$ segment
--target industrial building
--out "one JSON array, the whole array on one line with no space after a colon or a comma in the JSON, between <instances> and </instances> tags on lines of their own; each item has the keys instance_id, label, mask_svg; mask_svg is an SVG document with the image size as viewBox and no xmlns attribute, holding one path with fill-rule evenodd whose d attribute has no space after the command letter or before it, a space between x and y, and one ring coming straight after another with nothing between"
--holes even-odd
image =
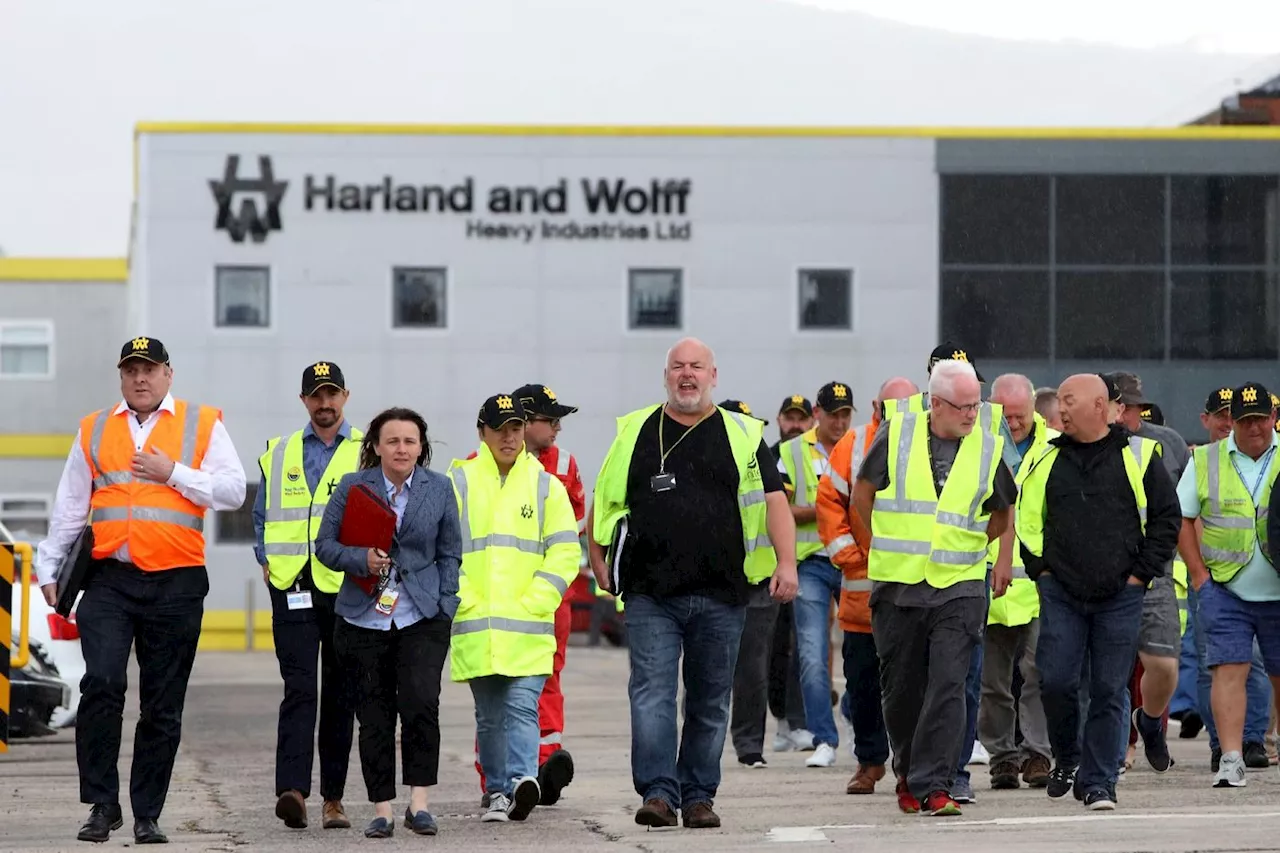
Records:
<instances>
[{"instance_id":1,"label":"industrial building","mask_svg":"<svg viewBox=\"0 0 1280 853\"><path fill-rule=\"evenodd\" d=\"M0 378L9 393L0 420L0 483L27 507L49 503L78 417L115 399L114 354L123 337L142 333L164 339L173 357L176 394L221 407L249 474L250 498L239 513L219 513L209 532L210 624L243 638L245 601L262 578L250 551L257 457L269 437L301 427L306 415L296 396L303 367L320 359L339 362L352 389L348 416L360 425L388 404L417 407L430 421L437 470L475 447L475 409L487 395L541 381L581 411L565 420L561 441L594 474L612 437L615 416L662 398L661 368L667 347L687 334L714 346L720 374L716 398L742 398L769 419L785 395L813 392L830 379L851 383L863 419L881 380L897 373L924 383L926 356L940 339L964 346L988 379L1012 369L1048 385L1078 370L1129 369L1139 373L1175 428L1199 436L1198 408L1211 385L1274 379L1280 346L1280 128L1216 127L1123 131L800 128L683 128L146 124L138 126L136 200L126 288L121 261L101 284L19 272L19 261L0 261ZM269 643L269 617L263 610L258 623Z\"/></svg>"}]
</instances>

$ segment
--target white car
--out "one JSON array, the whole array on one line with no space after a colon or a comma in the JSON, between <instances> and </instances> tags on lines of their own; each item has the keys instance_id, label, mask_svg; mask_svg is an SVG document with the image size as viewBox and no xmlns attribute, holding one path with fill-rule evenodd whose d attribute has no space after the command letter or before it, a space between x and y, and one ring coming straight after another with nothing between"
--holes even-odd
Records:
<instances>
[{"instance_id":1,"label":"white car","mask_svg":"<svg viewBox=\"0 0 1280 853\"><path fill-rule=\"evenodd\" d=\"M59 616L45 601L33 573L31 587L26 602L22 602L20 577L14 578L13 631L16 652L17 637L24 606L30 611L29 635L32 656L42 655L46 663L52 663L61 679L70 687L70 698L67 704L54 712L50 724L60 728L74 725L80 696L80 683L86 669L73 609L70 620ZM11 532L0 522L0 543L29 542L34 548L41 537L29 535L21 530Z\"/></svg>"}]
</instances>

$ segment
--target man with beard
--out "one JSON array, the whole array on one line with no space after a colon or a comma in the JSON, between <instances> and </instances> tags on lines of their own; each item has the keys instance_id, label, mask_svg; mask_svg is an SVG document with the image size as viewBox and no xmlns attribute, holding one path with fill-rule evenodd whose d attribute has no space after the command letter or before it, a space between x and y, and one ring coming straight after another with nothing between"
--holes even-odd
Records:
<instances>
[{"instance_id":1,"label":"man with beard","mask_svg":"<svg viewBox=\"0 0 1280 853\"><path fill-rule=\"evenodd\" d=\"M760 421L715 407L710 396L718 377L713 353L702 341L684 338L668 351L664 373L667 401L623 415L597 481L588 529L591 564L599 583L624 596L628 617L633 785L644 802L634 817L638 824L651 827L675 826L678 807L686 828L714 828L721 824L712 806L719 784L731 689L750 586L772 576L770 591L777 600L790 601L796 594L795 527L772 454L763 440ZM684 669L684 729L681 737L676 721L677 672Z\"/></svg>"},{"instance_id":2,"label":"man with beard","mask_svg":"<svg viewBox=\"0 0 1280 853\"><path fill-rule=\"evenodd\" d=\"M334 647L335 603L344 574L325 566L314 556L314 543L326 504L343 476L358 469L362 433L347 422L342 414L349 395L341 368L332 361L319 361L303 370L300 398L309 415L309 424L295 433L270 439L259 461L261 479L252 513L256 538L255 553L272 601L274 646L285 688L279 712L276 764L276 814L289 828L305 828L308 823L305 801L310 794L316 739L317 704L319 709L320 786L323 828L349 828L342 802L352 742L355 705L348 674L341 669Z\"/></svg>"},{"instance_id":3,"label":"man with beard","mask_svg":"<svg viewBox=\"0 0 1280 853\"><path fill-rule=\"evenodd\" d=\"M813 407L809 400L799 393L789 396L782 401L776 421L779 432L779 440L770 447L771 452L778 457L781 444L802 434L812 428L814 419Z\"/></svg>"}]
</instances>

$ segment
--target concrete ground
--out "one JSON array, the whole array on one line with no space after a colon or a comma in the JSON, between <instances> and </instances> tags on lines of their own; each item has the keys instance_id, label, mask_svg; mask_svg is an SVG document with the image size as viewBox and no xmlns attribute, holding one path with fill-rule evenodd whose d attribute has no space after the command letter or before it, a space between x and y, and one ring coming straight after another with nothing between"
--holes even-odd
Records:
<instances>
[{"instance_id":1,"label":"concrete ground","mask_svg":"<svg viewBox=\"0 0 1280 853\"><path fill-rule=\"evenodd\" d=\"M848 797L843 789L854 768L845 744L835 769L805 769L802 754L766 754L772 764L762 771L741 768L729 749L723 761L724 777L716 807L725 822L722 830L644 830L631 819L640 802L630 785L626 654L616 649L570 648L564 683L569 706L566 745L574 753L579 775L558 806L537 809L527 823L483 824L477 821L479 794L472 762L473 727L471 698L465 687L446 682L442 702L442 784L433 791L432 809L442 826L438 838L419 838L399 826L393 839L375 843L360 833L370 816L354 751L346 800L354 829L288 831L273 816L273 770L276 710L281 691L274 657L268 653L200 653L189 693L183 742L162 823L174 851L330 850L359 845L420 849L613 851L806 851L840 846L919 851L944 845L948 851L1010 850L1115 852L1280 850L1280 772L1251 770L1245 790L1212 790L1206 738L1172 741L1177 766L1161 777L1141 763L1119 783L1120 810L1110 814L1088 813L1072 799L1050 802L1042 791L990 792L985 767L973 767L979 801L957 818L925 818L898 814L890 786L869 797ZM78 801L73 735L69 731L55 738L18 743L0 764L0 852L87 850L73 838L87 810ZM132 844L126 797L126 825L104 847L118 848ZM120 772L126 781L133 720L128 718ZM314 821L319 803L309 802Z\"/></svg>"}]
</instances>

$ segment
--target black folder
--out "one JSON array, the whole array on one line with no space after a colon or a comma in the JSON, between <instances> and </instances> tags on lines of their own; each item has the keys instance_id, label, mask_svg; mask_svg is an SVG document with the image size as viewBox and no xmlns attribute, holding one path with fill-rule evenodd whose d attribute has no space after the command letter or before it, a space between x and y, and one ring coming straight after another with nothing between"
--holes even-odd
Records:
<instances>
[{"instance_id":1,"label":"black folder","mask_svg":"<svg viewBox=\"0 0 1280 853\"><path fill-rule=\"evenodd\" d=\"M88 583L92 570L96 564L92 557L94 540L91 527L87 526L73 545L60 570L57 579L57 602L54 610L65 618L69 617L79 594Z\"/></svg>"}]
</instances>

